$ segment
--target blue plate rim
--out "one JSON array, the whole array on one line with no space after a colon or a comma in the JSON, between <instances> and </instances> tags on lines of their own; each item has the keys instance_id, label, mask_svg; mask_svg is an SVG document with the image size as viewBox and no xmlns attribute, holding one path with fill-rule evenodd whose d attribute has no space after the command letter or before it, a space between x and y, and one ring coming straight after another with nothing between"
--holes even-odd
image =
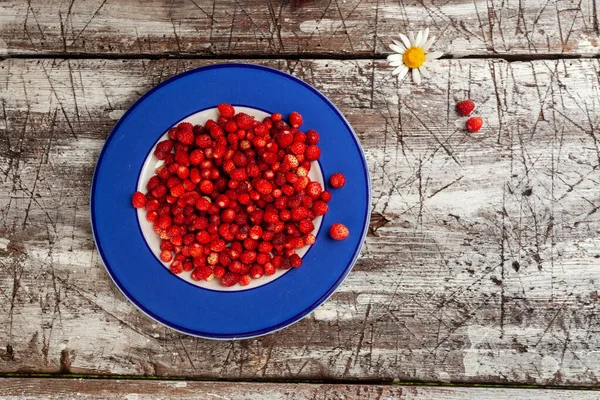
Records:
<instances>
[{"instance_id":1,"label":"blue plate rim","mask_svg":"<svg viewBox=\"0 0 600 400\"><path fill-rule=\"evenodd\" d=\"M90 190L90 220L94 242L103 264L111 279L124 296L148 317L169 328L184 334L207 339L220 340L231 340L252 338L276 332L289 326L301 320L329 299L346 278L354 266L363 248L368 231L372 205L372 189L367 160L359 140L353 128L338 108L323 94L311 85L292 75L274 68L255 64L243 63L218 63L191 69L173 76L155 86L145 93L124 113L108 135L98 157L94 170ZM213 69L236 68L253 68L280 75L307 88L323 100L342 121L350 133L359 152L364 174L367 184L367 208L359 245L357 246L351 259L344 271L327 292L325 293L310 306L301 312L277 324L261 329L236 335L218 334L197 331L180 326L151 313L129 293L115 277L110 266L107 262L102 247L97 238L94 210L95 199L94 195L98 174L98 167L110 142L114 137L120 126L130 113L148 97L160 88L188 75Z\"/></svg>"}]
</instances>

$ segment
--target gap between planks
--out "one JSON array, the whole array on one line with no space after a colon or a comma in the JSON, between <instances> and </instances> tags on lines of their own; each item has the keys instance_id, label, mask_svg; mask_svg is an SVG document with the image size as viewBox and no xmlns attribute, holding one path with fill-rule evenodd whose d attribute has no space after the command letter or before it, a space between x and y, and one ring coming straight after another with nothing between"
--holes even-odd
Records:
<instances>
[{"instance_id":1,"label":"gap between planks","mask_svg":"<svg viewBox=\"0 0 600 400\"><path fill-rule=\"evenodd\" d=\"M67 380L71 379L86 380L102 380L111 381L115 380L132 381L198 382L203 383L233 383L256 384L297 384L343 386L369 386L402 387L414 386L421 387L460 388L471 388L494 389L492 388L540 390L600 392L600 386L585 386L533 385L502 383L439 382L433 381L399 381L364 379L273 379L248 379L210 378L167 376L141 375L119 375L40 373L0 373L0 379L16 380L20 379Z\"/></svg>"},{"instance_id":2,"label":"gap between planks","mask_svg":"<svg viewBox=\"0 0 600 400\"><path fill-rule=\"evenodd\" d=\"M104 53L66 53L62 52L54 53L50 52L39 54L33 53L0 55L0 61L15 59L52 59L97 60L101 59L116 60L131 60L144 59L157 60L161 59L200 60L213 60L217 59L228 60L246 60L250 59L265 60L301 60L305 59L322 60L382 60L387 58L387 54L362 54L310 53L284 54L264 54L242 53L220 54L201 54L169 52L159 54L147 53L130 53L126 54ZM592 55L586 55L555 53L545 53L543 54L499 54L495 55L483 54L475 54L457 57L450 55L444 55L439 59L496 59L508 62L523 62L545 60L578 59L600 59L600 54Z\"/></svg>"}]
</instances>

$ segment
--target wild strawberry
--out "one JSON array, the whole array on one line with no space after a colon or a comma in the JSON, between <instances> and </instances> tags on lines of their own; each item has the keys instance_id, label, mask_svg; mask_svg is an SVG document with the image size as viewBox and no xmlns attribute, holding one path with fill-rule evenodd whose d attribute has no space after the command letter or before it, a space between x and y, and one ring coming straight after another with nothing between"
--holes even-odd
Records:
<instances>
[{"instance_id":1,"label":"wild strawberry","mask_svg":"<svg viewBox=\"0 0 600 400\"><path fill-rule=\"evenodd\" d=\"M235 114L235 110L233 106L229 104L219 104L218 106L218 110L220 114L226 118L233 118Z\"/></svg>"},{"instance_id":2,"label":"wild strawberry","mask_svg":"<svg viewBox=\"0 0 600 400\"><path fill-rule=\"evenodd\" d=\"M233 286L239 282L241 278L240 274L230 272L226 272L221 279L221 283L225 286L229 287Z\"/></svg>"},{"instance_id":3,"label":"wild strawberry","mask_svg":"<svg viewBox=\"0 0 600 400\"><path fill-rule=\"evenodd\" d=\"M294 132L294 142L305 143L307 138L305 134L299 131L295 131L297 132Z\"/></svg>"},{"instance_id":4,"label":"wild strawberry","mask_svg":"<svg viewBox=\"0 0 600 400\"><path fill-rule=\"evenodd\" d=\"M291 268L291 261L289 257L282 257L281 260L281 262L279 266L280 269L287 270Z\"/></svg>"},{"instance_id":5,"label":"wild strawberry","mask_svg":"<svg viewBox=\"0 0 600 400\"><path fill-rule=\"evenodd\" d=\"M235 116L235 120L239 128L245 130L252 128L254 119L250 116L246 114L242 113L240 113Z\"/></svg>"},{"instance_id":6,"label":"wild strawberry","mask_svg":"<svg viewBox=\"0 0 600 400\"><path fill-rule=\"evenodd\" d=\"M246 250L255 251L258 246L258 241L249 237L245 239L244 238L243 245Z\"/></svg>"},{"instance_id":7,"label":"wild strawberry","mask_svg":"<svg viewBox=\"0 0 600 400\"><path fill-rule=\"evenodd\" d=\"M292 267L297 268L301 266L302 264L302 259L295 253L291 255L289 259L290 259L290 263Z\"/></svg>"},{"instance_id":8,"label":"wild strawberry","mask_svg":"<svg viewBox=\"0 0 600 400\"><path fill-rule=\"evenodd\" d=\"M169 267L170 271L175 274L179 274L183 272L183 266L181 262L179 261L175 261L171 263Z\"/></svg>"},{"instance_id":9,"label":"wild strawberry","mask_svg":"<svg viewBox=\"0 0 600 400\"><path fill-rule=\"evenodd\" d=\"M289 122L292 127L297 128L302 125L303 120L301 115L297 112L295 112L295 111L291 113L289 117Z\"/></svg>"},{"instance_id":10,"label":"wild strawberry","mask_svg":"<svg viewBox=\"0 0 600 400\"><path fill-rule=\"evenodd\" d=\"M208 148L212 145L212 141L211 137L207 134L203 134L196 137L195 142L196 146L200 148Z\"/></svg>"},{"instance_id":11,"label":"wild strawberry","mask_svg":"<svg viewBox=\"0 0 600 400\"><path fill-rule=\"evenodd\" d=\"M330 178L329 183L332 188L340 188L344 186L346 181L346 180L345 176L341 173L334 173Z\"/></svg>"},{"instance_id":12,"label":"wild strawberry","mask_svg":"<svg viewBox=\"0 0 600 400\"><path fill-rule=\"evenodd\" d=\"M160 180L158 176L156 175L155 175L151 177L147 183L146 188L149 190L151 190L155 188L160 184Z\"/></svg>"},{"instance_id":13,"label":"wild strawberry","mask_svg":"<svg viewBox=\"0 0 600 400\"><path fill-rule=\"evenodd\" d=\"M158 226L162 229L166 229L171 225L172 221L171 217L168 215L162 215L164 216L160 216L157 222L158 222Z\"/></svg>"},{"instance_id":14,"label":"wild strawberry","mask_svg":"<svg viewBox=\"0 0 600 400\"><path fill-rule=\"evenodd\" d=\"M210 135L213 139L217 139L224 136L224 131L222 127L218 125L214 125L209 129Z\"/></svg>"},{"instance_id":15,"label":"wild strawberry","mask_svg":"<svg viewBox=\"0 0 600 400\"><path fill-rule=\"evenodd\" d=\"M297 157L293 155L289 154L287 155L286 155L283 161L282 166L287 167L287 169L293 169L298 167L299 163Z\"/></svg>"},{"instance_id":16,"label":"wild strawberry","mask_svg":"<svg viewBox=\"0 0 600 400\"><path fill-rule=\"evenodd\" d=\"M205 194L210 194L213 192L214 188L214 183L209 180L204 180L200 183L199 187L201 192Z\"/></svg>"},{"instance_id":17,"label":"wild strawberry","mask_svg":"<svg viewBox=\"0 0 600 400\"><path fill-rule=\"evenodd\" d=\"M202 280L211 281L214 277L213 270L211 267L207 266L202 266L200 267L196 267L193 271L191 276L192 278L193 279L197 281Z\"/></svg>"},{"instance_id":18,"label":"wild strawberry","mask_svg":"<svg viewBox=\"0 0 600 400\"><path fill-rule=\"evenodd\" d=\"M183 150L177 150L175 154L175 160L181 165L185 166L189 166L190 164L190 160L189 156L187 152Z\"/></svg>"},{"instance_id":19,"label":"wild strawberry","mask_svg":"<svg viewBox=\"0 0 600 400\"><path fill-rule=\"evenodd\" d=\"M277 135L277 143L279 147L283 149L286 148L292 144L294 139L292 134L288 131L285 131Z\"/></svg>"},{"instance_id":20,"label":"wild strawberry","mask_svg":"<svg viewBox=\"0 0 600 400\"><path fill-rule=\"evenodd\" d=\"M179 127L177 134L177 139L181 144L188 145L194 143L194 135L191 126L188 127L187 125L181 126L184 124L182 123Z\"/></svg>"},{"instance_id":21,"label":"wild strawberry","mask_svg":"<svg viewBox=\"0 0 600 400\"><path fill-rule=\"evenodd\" d=\"M173 140L177 140L177 136L178 128L176 127L172 127L174 128L169 129L168 134L169 139Z\"/></svg>"},{"instance_id":22,"label":"wild strawberry","mask_svg":"<svg viewBox=\"0 0 600 400\"><path fill-rule=\"evenodd\" d=\"M292 220L295 221L299 221L306 218L308 214L308 209L304 207L298 207L292 210Z\"/></svg>"},{"instance_id":23,"label":"wild strawberry","mask_svg":"<svg viewBox=\"0 0 600 400\"><path fill-rule=\"evenodd\" d=\"M171 196L172 196L176 198L184 194L185 193L185 189L182 183L171 188L170 191Z\"/></svg>"},{"instance_id":24,"label":"wild strawberry","mask_svg":"<svg viewBox=\"0 0 600 400\"><path fill-rule=\"evenodd\" d=\"M483 119L480 117L470 117L466 122L466 127L467 131L471 133L475 133L479 131L483 125Z\"/></svg>"},{"instance_id":25,"label":"wild strawberry","mask_svg":"<svg viewBox=\"0 0 600 400\"><path fill-rule=\"evenodd\" d=\"M199 149L194 149L196 150L193 150L189 157L189 163L193 165L199 165L204 159L204 153L203 151Z\"/></svg>"},{"instance_id":26,"label":"wild strawberry","mask_svg":"<svg viewBox=\"0 0 600 400\"><path fill-rule=\"evenodd\" d=\"M189 175L189 170L188 168L180 165L176 172L178 177L183 180L187 179Z\"/></svg>"},{"instance_id":27,"label":"wild strawberry","mask_svg":"<svg viewBox=\"0 0 600 400\"><path fill-rule=\"evenodd\" d=\"M470 100L465 100L458 102L456 105L456 110L461 116L465 117L471 114L475 107L475 104Z\"/></svg>"},{"instance_id":28,"label":"wild strawberry","mask_svg":"<svg viewBox=\"0 0 600 400\"><path fill-rule=\"evenodd\" d=\"M249 232L249 237L254 240L259 240L261 237L263 233L263 229L260 226L256 225L251 228Z\"/></svg>"},{"instance_id":29,"label":"wild strawberry","mask_svg":"<svg viewBox=\"0 0 600 400\"><path fill-rule=\"evenodd\" d=\"M293 153L297 155L304 154L305 150L306 150L306 146L304 143L300 142L294 142L291 146L290 148Z\"/></svg>"},{"instance_id":30,"label":"wild strawberry","mask_svg":"<svg viewBox=\"0 0 600 400\"><path fill-rule=\"evenodd\" d=\"M309 183L308 184L306 188L306 192L310 197L314 199L318 199L322 193L323 189L320 183L314 181Z\"/></svg>"},{"instance_id":31,"label":"wild strawberry","mask_svg":"<svg viewBox=\"0 0 600 400\"><path fill-rule=\"evenodd\" d=\"M173 148L173 142L170 140L166 140L159 142L156 146L156 151L164 153L170 153Z\"/></svg>"},{"instance_id":32,"label":"wild strawberry","mask_svg":"<svg viewBox=\"0 0 600 400\"><path fill-rule=\"evenodd\" d=\"M165 262L166 263L170 262L173 259L173 255L171 251L169 250L163 250L160 255L161 261Z\"/></svg>"},{"instance_id":33,"label":"wild strawberry","mask_svg":"<svg viewBox=\"0 0 600 400\"><path fill-rule=\"evenodd\" d=\"M306 160L309 161L314 161L318 159L320 157L321 153L320 148L315 145L311 145L309 146L308 146L304 154Z\"/></svg>"},{"instance_id":34,"label":"wild strawberry","mask_svg":"<svg viewBox=\"0 0 600 400\"><path fill-rule=\"evenodd\" d=\"M230 120L226 122L224 126L224 130L229 133L235 133L238 129L238 127L234 120ZM235 137L236 137L237 140L237 134ZM235 140L236 142L238 141L236 140Z\"/></svg>"},{"instance_id":35,"label":"wild strawberry","mask_svg":"<svg viewBox=\"0 0 600 400\"><path fill-rule=\"evenodd\" d=\"M259 279L263 276L264 272L264 270L262 266L258 265L253 265L250 270L250 275L252 278L253 279Z\"/></svg>"},{"instance_id":36,"label":"wild strawberry","mask_svg":"<svg viewBox=\"0 0 600 400\"><path fill-rule=\"evenodd\" d=\"M306 134L306 144L310 145L314 145L318 143L320 139L320 137L317 131L310 129Z\"/></svg>"},{"instance_id":37,"label":"wild strawberry","mask_svg":"<svg viewBox=\"0 0 600 400\"><path fill-rule=\"evenodd\" d=\"M344 225L340 223L335 223L331 226L330 231L330 236L335 240L342 240L349 236L349 231L347 227Z\"/></svg>"},{"instance_id":38,"label":"wild strawberry","mask_svg":"<svg viewBox=\"0 0 600 400\"><path fill-rule=\"evenodd\" d=\"M312 206L312 212L317 216L325 215L328 211L328 206L325 202L321 201L315 201Z\"/></svg>"},{"instance_id":39,"label":"wild strawberry","mask_svg":"<svg viewBox=\"0 0 600 400\"><path fill-rule=\"evenodd\" d=\"M310 233L306 235L305 240L305 244L308 245L313 245L316 241L316 237L312 234Z\"/></svg>"},{"instance_id":40,"label":"wild strawberry","mask_svg":"<svg viewBox=\"0 0 600 400\"><path fill-rule=\"evenodd\" d=\"M261 194L265 195L271 193L273 189L273 187L271 183L264 179L259 179L254 182L254 188Z\"/></svg>"},{"instance_id":41,"label":"wild strawberry","mask_svg":"<svg viewBox=\"0 0 600 400\"><path fill-rule=\"evenodd\" d=\"M255 136L252 140L252 143L255 148L260 149L258 148L263 148L265 147L267 143L265 138L259 136Z\"/></svg>"},{"instance_id":42,"label":"wild strawberry","mask_svg":"<svg viewBox=\"0 0 600 400\"><path fill-rule=\"evenodd\" d=\"M252 264L256 259L257 254L253 251L245 251L240 255L239 259L242 263L247 264Z\"/></svg>"},{"instance_id":43,"label":"wild strawberry","mask_svg":"<svg viewBox=\"0 0 600 400\"><path fill-rule=\"evenodd\" d=\"M251 276L246 274L241 277L239 283L242 286L247 286L251 281Z\"/></svg>"},{"instance_id":44,"label":"wild strawberry","mask_svg":"<svg viewBox=\"0 0 600 400\"><path fill-rule=\"evenodd\" d=\"M308 219L303 219L305 220L301 220L299 224L299 230L304 234L306 234L312 232L314 229L314 225L312 221Z\"/></svg>"},{"instance_id":45,"label":"wild strawberry","mask_svg":"<svg viewBox=\"0 0 600 400\"><path fill-rule=\"evenodd\" d=\"M230 178L236 181L243 181L247 180L248 176L246 172L247 171L242 168L238 168L231 171L230 176Z\"/></svg>"},{"instance_id":46,"label":"wild strawberry","mask_svg":"<svg viewBox=\"0 0 600 400\"><path fill-rule=\"evenodd\" d=\"M132 197L132 204L134 208L141 208L145 207L147 201L146 197L143 193L139 192L135 192Z\"/></svg>"},{"instance_id":47,"label":"wild strawberry","mask_svg":"<svg viewBox=\"0 0 600 400\"><path fill-rule=\"evenodd\" d=\"M218 254L214 252L211 252L207 257L207 263L210 265L216 265L218 262Z\"/></svg>"},{"instance_id":48,"label":"wild strawberry","mask_svg":"<svg viewBox=\"0 0 600 400\"><path fill-rule=\"evenodd\" d=\"M263 266L264 275L269 276L274 275L276 272L276 270L273 264L272 263L268 263Z\"/></svg>"},{"instance_id":49,"label":"wild strawberry","mask_svg":"<svg viewBox=\"0 0 600 400\"><path fill-rule=\"evenodd\" d=\"M303 166L299 166L296 171L296 175L299 177L304 177L308 176L308 174L309 170Z\"/></svg>"},{"instance_id":50,"label":"wild strawberry","mask_svg":"<svg viewBox=\"0 0 600 400\"><path fill-rule=\"evenodd\" d=\"M213 271L214 276L217 278L221 278L225 275L226 271L224 267L222 266L216 266Z\"/></svg>"},{"instance_id":51,"label":"wild strawberry","mask_svg":"<svg viewBox=\"0 0 600 400\"><path fill-rule=\"evenodd\" d=\"M307 186L310 181L308 177L300 177L293 185L295 191L298 192L302 192Z\"/></svg>"}]
</instances>

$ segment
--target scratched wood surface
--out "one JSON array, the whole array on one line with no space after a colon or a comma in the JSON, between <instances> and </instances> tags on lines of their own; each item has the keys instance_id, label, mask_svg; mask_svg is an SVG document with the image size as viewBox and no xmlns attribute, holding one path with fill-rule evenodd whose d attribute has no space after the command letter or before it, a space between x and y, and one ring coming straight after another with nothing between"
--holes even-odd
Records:
<instances>
[{"instance_id":1,"label":"scratched wood surface","mask_svg":"<svg viewBox=\"0 0 600 400\"><path fill-rule=\"evenodd\" d=\"M373 218L365 247L353 271L331 299L304 320L277 333L252 340L221 342L197 339L165 329L141 313L120 294L105 271L94 248L89 219L89 188L95 161L110 130L122 114L140 95L171 75L212 61L132 60L7 59L0 64L0 373L34 372L150 375L239 379L316 379L484 382L571 385L596 385L600 375L599 301L600 261L600 168L600 88L598 59L513 62L498 60L441 60L422 87L397 83L383 60L348 60L255 61L293 73L324 92L342 110L356 130L367 155L373 186ZM456 100L469 97L477 102L486 124L479 134L467 135L453 109Z\"/></svg>"},{"instance_id":2,"label":"scratched wood surface","mask_svg":"<svg viewBox=\"0 0 600 400\"><path fill-rule=\"evenodd\" d=\"M588 391L560 390L542 390L503 388L424 387L419 386L377 385L290 384L218 382L180 381L158 381L54 379L43 379L39 380L10 378L0 380L1 387L0 400L18 399L77 399L85 400L100 399L105 400L122 399L135 400L160 399L254 400L329 400L333 399L356 400L415 400L419 399L460 400L477 400L482 398L497 400L529 400L533 399L556 400L597 400L600 393Z\"/></svg>"},{"instance_id":3,"label":"scratched wood surface","mask_svg":"<svg viewBox=\"0 0 600 400\"><path fill-rule=\"evenodd\" d=\"M440 38L435 48L455 56L482 54L489 55L547 54L598 55L600 34L597 0L522 0L516 1L494 0L272 0L226 0L222 1L192 0L76 0L5 0L0 3L0 53L28 55L53 53L114 54L196 54L205 55L236 54L240 55L279 54L297 55L304 53L341 55L355 55L386 54L392 36L401 31L421 29L428 25Z\"/></svg>"}]
</instances>

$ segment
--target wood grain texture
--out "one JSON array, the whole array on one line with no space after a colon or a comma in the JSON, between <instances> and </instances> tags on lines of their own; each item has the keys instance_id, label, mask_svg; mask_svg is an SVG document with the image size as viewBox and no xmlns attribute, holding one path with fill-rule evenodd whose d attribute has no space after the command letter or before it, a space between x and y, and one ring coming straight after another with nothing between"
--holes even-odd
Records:
<instances>
[{"instance_id":1,"label":"wood grain texture","mask_svg":"<svg viewBox=\"0 0 600 400\"><path fill-rule=\"evenodd\" d=\"M0 299L0 372L55 372L210 377L238 379L354 379L483 382L572 385L596 385L600 376L598 321L600 269L600 193L597 188L600 180L600 92L598 60L540 61L522 63L482 60L441 60L434 69L432 78L419 87L406 83L398 84L383 61L269 61L265 64L293 73L321 90L344 112L359 136L366 153L373 184L373 221L362 255L351 274L330 300L302 321L275 334L251 340L216 342L189 337L164 328L142 314L121 295L106 273L95 251L89 221L89 188L95 161L113 124L140 95L167 77L209 61L153 60L12 60L0 61ZM474 99L486 124L479 134L467 135L453 109L455 101L467 97Z\"/></svg>"},{"instance_id":2,"label":"wood grain texture","mask_svg":"<svg viewBox=\"0 0 600 400\"><path fill-rule=\"evenodd\" d=\"M249 1L165 0L71 0L6 0L0 3L0 54L82 53L87 54L180 54L204 55L237 54L241 55L322 53L335 55L386 54L392 37L399 33L431 26L433 33L440 38L434 47L453 56L480 54L490 55L551 54L598 55L600 32L596 0L528 0L512 1L490 0L413 0L409 1L387 0L255 0Z\"/></svg>"},{"instance_id":3,"label":"wood grain texture","mask_svg":"<svg viewBox=\"0 0 600 400\"><path fill-rule=\"evenodd\" d=\"M359 385L303 384L177 381L147 381L80 379L6 379L0 379L3 390L0 394L0 400L19 399L70 399L87 400L98 399L107 400L120 399L135 400L158 399L271 400L413 400L421 399L434 400L476 400L481 399L508 400L529 400L533 399L556 400L597 400L600 393L588 391L498 388L434 387L386 385Z\"/></svg>"}]
</instances>

